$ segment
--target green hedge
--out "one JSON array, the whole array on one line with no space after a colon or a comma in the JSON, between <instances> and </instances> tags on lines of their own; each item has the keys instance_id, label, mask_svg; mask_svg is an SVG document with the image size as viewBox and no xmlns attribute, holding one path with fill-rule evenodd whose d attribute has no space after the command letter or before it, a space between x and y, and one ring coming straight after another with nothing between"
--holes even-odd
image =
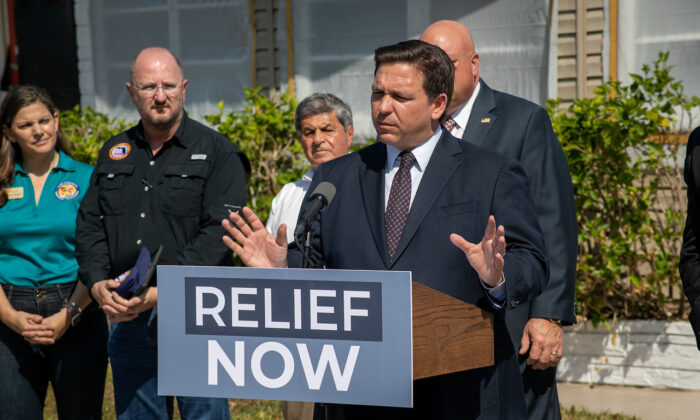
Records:
<instances>
[{"instance_id":1,"label":"green hedge","mask_svg":"<svg viewBox=\"0 0 700 420\"><path fill-rule=\"evenodd\" d=\"M80 161L94 165L96 164L99 151L106 140L115 135L125 130L127 127L126 123L120 119L113 119L88 107L84 108L76 106L72 109L61 112L59 119L61 128L68 143L69 143L74 158Z\"/></svg>"},{"instance_id":2,"label":"green hedge","mask_svg":"<svg viewBox=\"0 0 700 420\"><path fill-rule=\"evenodd\" d=\"M272 200L284 184L299 180L308 166L301 145L296 139L296 131L294 127L294 113L297 103L291 96L285 93L278 98L272 99L260 93L260 88L253 90L245 89L245 104L242 110L223 114L224 102L218 103L219 113L204 117L207 122L241 148L251 162L252 172L248 185L248 204L262 220L267 220Z\"/></svg>"},{"instance_id":3,"label":"green hedge","mask_svg":"<svg viewBox=\"0 0 700 420\"><path fill-rule=\"evenodd\" d=\"M641 75L631 74L632 83L608 82L596 88L591 98L577 99L568 107L562 109L560 100L547 102L554 129L568 159L576 199L579 234L579 250L576 286L576 308L579 315L592 321L596 324L617 318L663 319L681 314L683 301L679 295L674 308L667 300L669 290L679 283L678 260L684 217L681 171L676 160L679 145L677 133L688 132L688 116L700 103L697 97L686 97L682 84L671 76L667 53L662 53L652 65L644 65Z\"/></svg>"}]
</instances>

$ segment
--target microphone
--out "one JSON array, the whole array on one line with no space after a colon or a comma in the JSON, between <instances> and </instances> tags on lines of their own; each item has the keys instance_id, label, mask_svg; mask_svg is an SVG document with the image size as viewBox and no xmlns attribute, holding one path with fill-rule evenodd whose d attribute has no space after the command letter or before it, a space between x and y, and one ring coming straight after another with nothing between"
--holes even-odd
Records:
<instances>
[{"instance_id":1,"label":"microphone","mask_svg":"<svg viewBox=\"0 0 700 420\"><path fill-rule=\"evenodd\" d=\"M309 205L303 215L300 219L294 231L294 237L296 238L308 230L317 215L328 207L336 194L336 188L332 183L323 181L319 184L310 196L308 200Z\"/></svg>"}]
</instances>

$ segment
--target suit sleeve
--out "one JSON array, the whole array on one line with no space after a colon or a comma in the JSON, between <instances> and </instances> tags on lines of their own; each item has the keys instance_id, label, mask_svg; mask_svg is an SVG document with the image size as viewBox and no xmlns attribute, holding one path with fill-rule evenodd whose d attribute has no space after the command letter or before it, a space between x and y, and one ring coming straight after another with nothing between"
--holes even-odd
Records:
<instances>
[{"instance_id":1,"label":"suit sleeve","mask_svg":"<svg viewBox=\"0 0 700 420\"><path fill-rule=\"evenodd\" d=\"M531 193L545 240L546 254L550 261L550 271L549 282L541 294L532 301L529 318L552 318L561 320L566 324L575 323L574 299L577 252L577 223L572 184L568 164L560 144L554 133L550 120L544 109L537 106L530 119L524 137L522 154L520 161L529 177Z\"/></svg>"},{"instance_id":2,"label":"suit sleeve","mask_svg":"<svg viewBox=\"0 0 700 420\"><path fill-rule=\"evenodd\" d=\"M249 175L247 158L237 147L228 143L226 148L217 154L205 183L202 202L202 213L200 217L200 230L197 236L184 247L178 257L178 265L232 265L232 254L220 239L225 233L220 221L228 218L230 211L239 211L246 204L246 185Z\"/></svg>"},{"instance_id":3,"label":"suit sleeve","mask_svg":"<svg viewBox=\"0 0 700 420\"><path fill-rule=\"evenodd\" d=\"M515 308L526 301L530 301L538 296L547 283L549 268L547 258L544 252L544 242L534 205L529 195L527 176L521 166L516 161L510 161L502 168L495 185L491 209L497 225L503 225L505 229L506 249L503 273L505 278L506 292L506 307Z\"/></svg>"},{"instance_id":4,"label":"suit sleeve","mask_svg":"<svg viewBox=\"0 0 700 420\"><path fill-rule=\"evenodd\" d=\"M103 153L105 149L104 147L98 159L97 165L92 173L86 193L80 205L76 222L76 255L79 265L79 278L89 291L96 282L107 279L110 267L109 250L98 201L98 169L104 160Z\"/></svg>"},{"instance_id":5,"label":"suit sleeve","mask_svg":"<svg viewBox=\"0 0 700 420\"><path fill-rule=\"evenodd\" d=\"M688 201L686 222L683 234L683 240L680 257L680 274L684 291L690 304L691 310L689 318L697 339L698 346L700 350L700 249L698 245L700 237L700 200L697 180L700 175L700 126L692 132L688 141L684 171L684 178L687 185L687 195Z\"/></svg>"}]
</instances>

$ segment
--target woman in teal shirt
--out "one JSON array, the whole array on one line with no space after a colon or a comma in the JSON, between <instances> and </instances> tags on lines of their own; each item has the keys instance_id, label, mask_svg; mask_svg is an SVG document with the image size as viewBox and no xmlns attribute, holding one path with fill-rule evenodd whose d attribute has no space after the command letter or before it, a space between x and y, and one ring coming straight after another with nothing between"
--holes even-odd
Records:
<instances>
[{"instance_id":1,"label":"woman in teal shirt","mask_svg":"<svg viewBox=\"0 0 700 420\"><path fill-rule=\"evenodd\" d=\"M106 344L107 324L104 315L91 301L86 289L77 279L78 266L74 253L75 225L79 205L89 184L93 167L70 158L59 124L57 110L45 90L31 86L23 86L10 91L0 107L0 235L0 378L0 419L41 419L48 383L52 383L60 419L100 419L107 362Z\"/></svg>"}]
</instances>

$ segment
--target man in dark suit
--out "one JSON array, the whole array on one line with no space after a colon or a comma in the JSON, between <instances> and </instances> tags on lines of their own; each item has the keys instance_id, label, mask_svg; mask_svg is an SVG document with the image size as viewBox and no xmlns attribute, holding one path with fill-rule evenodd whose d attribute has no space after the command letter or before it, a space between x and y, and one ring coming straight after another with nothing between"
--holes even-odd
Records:
<instances>
[{"instance_id":1,"label":"man in dark suit","mask_svg":"<svg viewBox=\"0 0 700 420\"><path fill-rule=\"evenodd\" d=\"M686 223L683 236L683 243L680 258L680 273L684 290L690 304L691 309L689 319L696 337L698 348L700 350L700 146L700 126L690 134L687 146L684 170L684 178L687 185L687 195L688 199Z\"/></svg>"},{"instance_id":2,"label":"man in dark suit","mask_svg":"<svg viewBox=\"0 0 700 420\"><path fill-rule=\"evenodd\" d=\"M414 409L360 406L339 406L331 418L364 419L440 418L525 419L526 415L515 352L507 333L503 316L503 306L515 307L537 295L546 283L548 268L543 252L543 241L524 172L517 162L458 140L442 130L439 124L451 97L454 69L447 55L438 48L420 41L414 40L376 49L375 54L375 74L371 99L372 117L380 143L320 165L308 191L313 191L320 182L329 182L336 186L337 194L326 210L313 221L311 259L319 266L337 269L356 269L412 271L413 280L494 312L495 366L414 381ZM249 209L245 208L243 213L248 223L236 214L222 224L233 238L225 236L223 240L248 266L280 267L301 265L301 253L293 247L287 254L285 226L279 228L275 239Z\"/></svg>"},{"instance_id":3,"label":"man in dark suit","mask_svg":"<svg viewBox=\"0 0 700 420\"><path fill-rule=\"evenodd\" d=\"M544 235L547 252L550 262L550 279L542 294L530 302L506 310L506 323L514 346L520 352L520 365L526 402L530 419L560 419L560 411L556 387L556 366L563 354L563 334L561 326L575 323L574 300L574 286L577 250L577 228L572 186L567 162L545 110L532 102L491 89L479 76L479 57L468 29L456 21L440 21L428 26L421 36L421 40L437 46L445 51L455 66L455 85L445 124L454 136L520 162L528 176L531 193Z\"/></svg>"}]
</instances>

